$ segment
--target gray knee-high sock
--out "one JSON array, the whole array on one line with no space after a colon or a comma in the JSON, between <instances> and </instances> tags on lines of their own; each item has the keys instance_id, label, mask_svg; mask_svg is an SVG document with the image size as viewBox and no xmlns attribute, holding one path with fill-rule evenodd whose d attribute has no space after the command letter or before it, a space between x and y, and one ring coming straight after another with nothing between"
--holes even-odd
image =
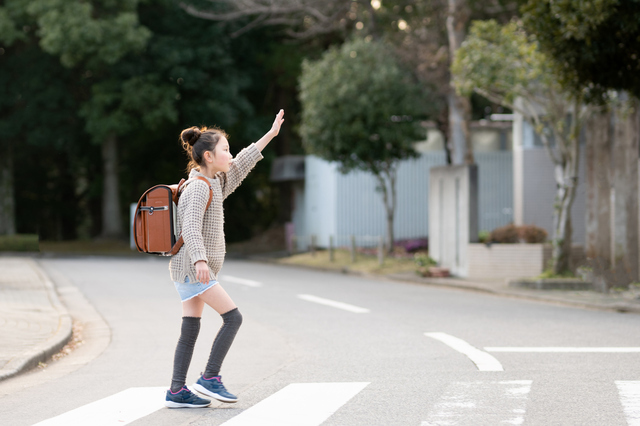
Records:
<instances>
[{"instance_id":1,"label":"gray knee-high sock","mask_svg":"<svg viewBox=\"0 0 640 426\"><path fill-rule=\"evenodd\" d=\"M185 385L187 372L191 361L196 340L198 336L200 328L200 317L183 317L182 320L181 334L175 351L171 389L172 392L177 392Z\"/></svg>"},{"instance_id":2,"label":"gray knee-high sock","mask_svg":"<svg viewBox=\"0 0 640 426\"><path fill-rule=\"evenodd\" d=\"M242 322L242 316L237 307L234 309L222 315L223 323L214 341L208 362L205 371L204 378L210 378L219 375L220 367L233 341Z\"/></svg>"}]
</instances>

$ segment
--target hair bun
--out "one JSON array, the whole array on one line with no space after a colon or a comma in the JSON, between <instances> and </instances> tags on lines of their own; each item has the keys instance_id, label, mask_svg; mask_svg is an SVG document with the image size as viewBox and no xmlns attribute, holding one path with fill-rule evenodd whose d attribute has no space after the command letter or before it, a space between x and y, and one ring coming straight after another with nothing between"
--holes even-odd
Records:
<instances>
[{"instance_id":1,"label":"hair bun","mask_svg":"<svg viewBox=\"0 0 640 426\"><path fill-rule=\"evenodd\" d=\"M194 146L194 145L198 140L202 133L200 129L196 127L191 127L191 128L184 130L181 134L181 138L183 142L189 144L190 146Z\"/></svg>"}]
</instances>

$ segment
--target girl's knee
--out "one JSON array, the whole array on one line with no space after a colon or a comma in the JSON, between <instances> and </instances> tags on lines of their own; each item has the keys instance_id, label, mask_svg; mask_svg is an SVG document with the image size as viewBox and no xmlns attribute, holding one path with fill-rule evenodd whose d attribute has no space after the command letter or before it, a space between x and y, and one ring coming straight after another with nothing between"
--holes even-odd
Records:
<instances>
[{"instance_id":1,"label":"girl's knee","mask_svg":"<svg viewBox=\"0 0 640 426\"><path fill-rule=\"evenodd\" d=\"M242 324L243 319L242 315L237 307L222 315L223 321L228 324L232 324L238 327Z\"/></svg>"}]
</instances>

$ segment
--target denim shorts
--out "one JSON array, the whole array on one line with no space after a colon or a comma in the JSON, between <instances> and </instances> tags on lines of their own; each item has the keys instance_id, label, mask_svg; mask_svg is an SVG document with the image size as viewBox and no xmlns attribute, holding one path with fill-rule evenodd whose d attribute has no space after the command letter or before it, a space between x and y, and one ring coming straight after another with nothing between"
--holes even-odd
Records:
<instances>
[{"instance_id":1,"label":"denim shorts","mask_svg":"<svg viewBox=\"0 0 640 426\"><path fill-rule=\"evenodd\" d=\"M190 283L189 277L186 277L184 284L179 282L174 281L175 286L180 296L182 302L189 300L201 294L218 283L217 281L213 280L209 281L206 285L200 282Z\"/></svg>"}]
</instances>

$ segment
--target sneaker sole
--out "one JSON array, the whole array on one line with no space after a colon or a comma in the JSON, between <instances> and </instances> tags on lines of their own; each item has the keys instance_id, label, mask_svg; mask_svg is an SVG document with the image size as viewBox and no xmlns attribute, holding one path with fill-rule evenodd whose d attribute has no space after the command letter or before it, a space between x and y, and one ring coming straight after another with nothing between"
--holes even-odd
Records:
<instances>
[{"instance_id":1,"label":"sneaker sole","mask_svg":"<svg viewBox=\"0 0 640 426\"><path fill-rule=\"evenodd\" d=\"M185 403L179 403L171 401L165 401L165 406L168 408L204 408L208 407L211 403L210 401L208 404L197 405Z\"/></svg>"},{"instance_id":2,"label":"sneaker sole","mask_svg":"<svg viewBox=\"0 0 640 426\"><path fill-rule=\"evenodd\" d=\"M227 403L233 403L237 402L237 397L236 399L232 399L222 396L211 391L210 391L203 386L197 383L196 383L194 384L193 384L191 388L192 388L200 393L211 397L214 398L219 401Z\"/></svg>"}]
</instances>

